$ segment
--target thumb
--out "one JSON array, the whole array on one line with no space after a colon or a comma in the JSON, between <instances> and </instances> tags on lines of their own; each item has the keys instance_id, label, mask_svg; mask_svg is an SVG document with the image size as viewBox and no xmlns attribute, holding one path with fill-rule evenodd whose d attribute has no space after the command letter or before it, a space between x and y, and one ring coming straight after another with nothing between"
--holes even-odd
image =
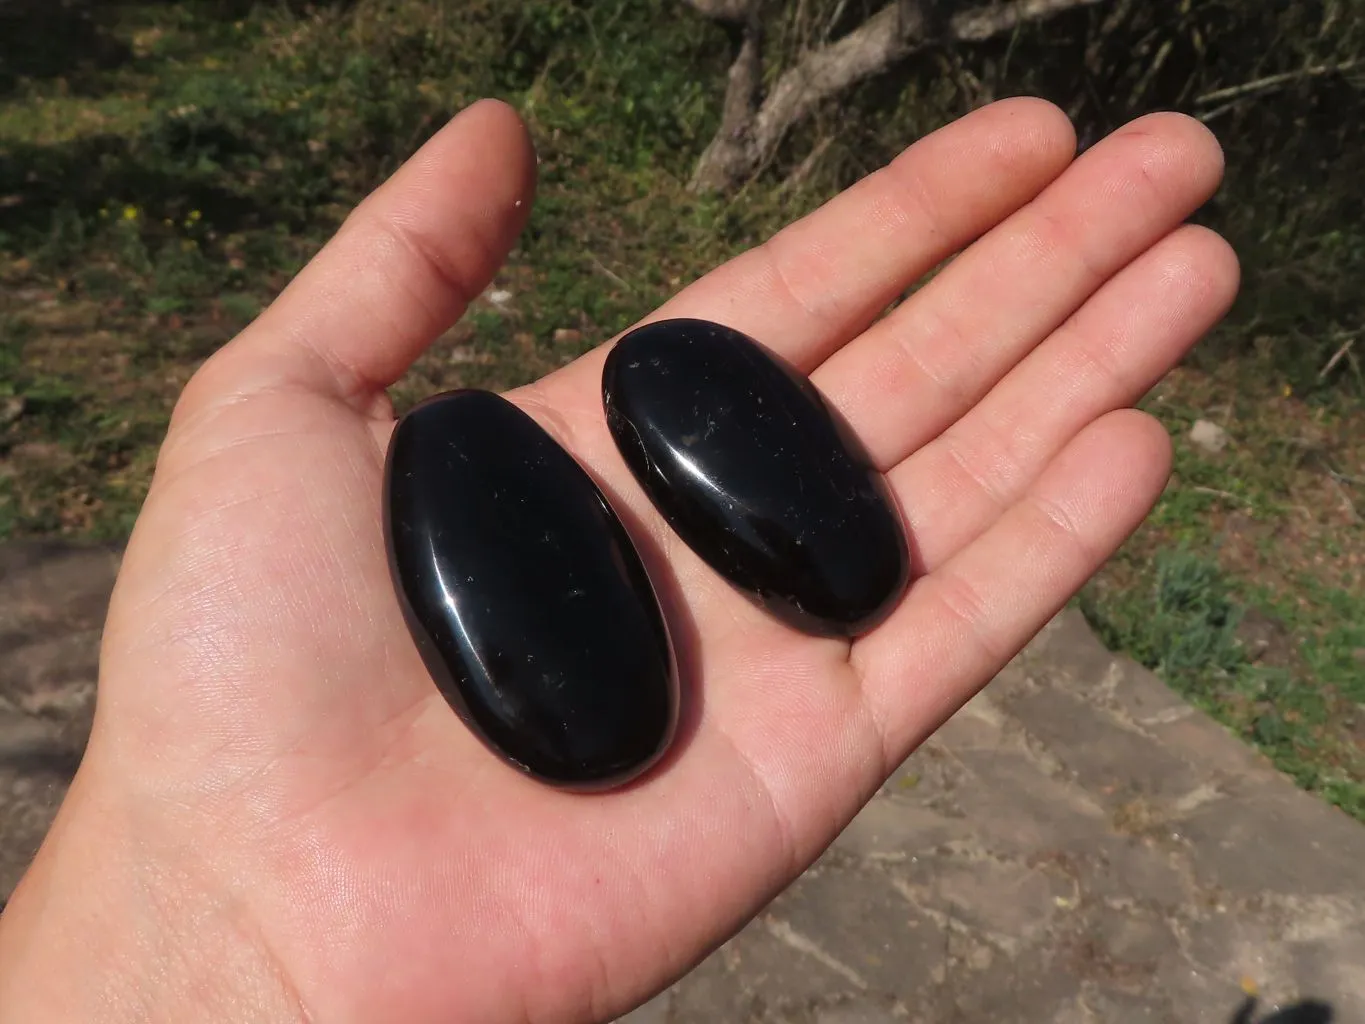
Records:
<instances>
[{"instance_id":1,"label":"thumb","mask_svg":"<svg viewBox=\"0 0 1365 1024\"><path fill-rule=\"evenodd\" d=\"M299 388L339 399L360 411L389 413L387 402L375 403L432 341L462 315L468 303L488 285L526 222L534 189L536 160L526 128L514 110L500 101L483 100L460 112L350 215L339 231L252 326L210 360L187 388L176 413L224 398L233 399L260 390Z\"/></svg>"}]
</instances>

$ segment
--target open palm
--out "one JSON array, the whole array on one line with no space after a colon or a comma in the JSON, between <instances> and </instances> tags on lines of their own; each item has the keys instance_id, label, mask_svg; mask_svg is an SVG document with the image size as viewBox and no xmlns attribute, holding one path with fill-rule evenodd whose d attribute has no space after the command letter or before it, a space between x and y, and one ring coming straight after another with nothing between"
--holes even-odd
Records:
<instances>
[{"instance_id":1,"label":"open palm","mask_svg":"<svg viewBox=\"0 0 1365 1024\"><path fill-rule=\"evenodd\" d=\"M599 393L604 347L510 395L591 470L627 521L659 591L678 647L685 713L675 751L640 783L596 797L559 793L520 776L485 751L436 693L404 626L387 570L381 526L381 469L394 418L384 390L488 283L529 210L535 161L517 116L493 101L465 110L369 200L261 319L202 367L180 401L117 585L106 632L95 733L70 800L0 930L0 1006L19 1005L15 977L44 948L93 946L114 917L139 937L81 984L51 985L43 1005L113 1021L108 1006L169 1007L164 1019L443 1022L608 1020L663 987L734 931L818 855L907 754L991 678L1138 525L1167 479L1169 442L1157 422L1128 409L1224 312L1236 289L1236 259L1217 235L1181 223L1218 186L1222 156L1204 128L1175 114L1143 118L1077 158L1066 117L1042 101L996 103L934 134L812 215L684 290L655 315L715 319L753 335L805 371L850 423L889 479L908 521L916 580L890 620L855 643L794 634L740 597L669 531L630 476L607 434ZM954 261L887 317L880 314L915 281L960 250ZM90 883L90 849L99 847L101 886Z\"/></svg>"}]
</instances>

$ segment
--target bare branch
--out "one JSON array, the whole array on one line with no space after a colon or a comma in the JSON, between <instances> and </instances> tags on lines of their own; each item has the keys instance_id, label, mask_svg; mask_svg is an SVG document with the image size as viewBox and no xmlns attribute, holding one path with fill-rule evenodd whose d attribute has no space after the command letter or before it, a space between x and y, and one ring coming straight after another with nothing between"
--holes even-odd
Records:
<instances>
[{"instance_id":1,"label":"bare branch","mask_svg":"<svg viewBox=\"0 0 1365 1024\"><path fill-rule=\"evenodd\" d=\"M1241 504L1249 508L1253 507L1252 503L1246 499L1227 491L1204 486L1195 486L1191 488L1193 492L1226 499L1234 503Z\"/></svg>"},{"instance_id":2,"label":"bare branch","mask_svg":"<svg viewBox=\"0 0 1365 1024\"><path fill-rule=\"evenodd\" d=\"M812 175L818 166L820 161L834 141L833 136L826 135L821 138L806 156L798 167L790 173L780 186L780 192L794 191L802 187Z\"/></svg>"},{"instance_id":3,"label":"bare branch","mask_svg":"<svg viewBox=\"0 0 1365 1024\"><path fill-rule=\"evenodd\" d=\"M635 290L628 281L612 270L593 253L585 250L588 259L599 272L629 293Z\"/></svg>"},{"instance_id":4,"label":"bare branch","mask_svg":"<svg viewBox=\"0 0 1365 1024\"><path fill-rule=\"evenodd\" d=\"M728 72L728 83L722 111L721 125L699 160L689 187L699 190L725 190L743 178L758 162L754 139L754 123L758 110L758 95L762 77L761 30L755 22L746 29L740 52Z\"/></svg>"},{"instance_id":5,"label":"bare branch","mask_svg":"<svg viewBox=\"0 0 1365 1024\"><path fill-rule=\"evenodd\" d=\"M1356 335L1349 335L1341 346L1322 368L1318 376L1318 381L1323 381L1343 359L1349 357L1351 350L1355 343Z\"/></svg>"},{"instance_id":6,"label":"bare branch","mask_svg":"<svg viewBox=\"0 0 1365 1024\"><path fill-rule=\"evenodd\" d=\"M787 131L826 99L887 68L910 53L924 23L923 9L918 5L891 3L847 35L833 43L811 52L779 78L759 110L754 126L754 144L760 157L776 148Z\"/></svg>"},{"instance_id":7,"label":"bare branch","mask_svg":"<svg viewBox=\"0 0 1365 1024\"><path fill-rule=\"evenodd\" d=\"M1136 108L1174 49L1174 42L1168 38L1160 46L1154 59L1133 88L1129 101L1130 108Z\"/></svg>"},{"instance_id":8,"label":"bare branch","mask_svg":"<svg viewBox=\"0 0 1365 1024\"><path fill-rule=\"evenodd\" d=\"M1084 65L1094 74L1100 74L1100 62L1105 39L1116 31L1127 21L1135 4L1135 0L1115 0L1099 28L1087 46Z\"/></svg>"},{"instance_id":9,"label":"bare branch","mask_svg":"<svg viewBox=\"0 0 1365 1024\"><path fill-rule=\"evenodd\" d=\"M1362 522L1362 517L1342 484L1338 474L1330 472L1329 476L1342 502L1343 508L1347 513L1349 518L1355 522Z\"/></svg>"},{"instance_id":10,"label":"bare branch","mask_svg":"<svg viewBox=\"0 0 1365 1024\"><path fill-rule=\"evenodd\" d=\"M752 0L684 0L686 4L707 18L718 21L736 23L743 23L748 20L754 5Z\"/></svg>"},{"instance_id":11,"label":"bare branch","mask_svg":"<svg viewBox=\"0 0 1365 1024\"><path fill-rule=\"evenodd\" d=\"M1273 75L1238 85L1216 90L1201 95L1194 101L1200 105L1204 105L1239 99L1253 95L1276 90L1301 79L1319 77L1346 72L1365 64L1363 60L1349 60L1338 64L1309 66L1295 71Z\"/></svg>"},{"instance_id":12,"label":"bare branch","mask_svg":"<svg viewBox=\"0 0 1365 1024\"><path fill-rule=\"evenodd\" d=\"M950 19L950 37L956 41L971 42L982 41L1012 30L1022 24L1046 19L1066 11L1103 2L1105 0L1019 0L1009 5L995 4L962 12Z\"/></svg>"},{"instance_id":13,"label":"bare branch","mask_svg":"<svg viewBox=\"0 0 1365 1024\"><path fill-rule=\"evenodd\" d=\"M1009 3L992 2L953 15L943 26L933 23L926 0L892 0L847 35L807 53L796 65L782 74L759 105L756 92L762 64L751 21L744 48L731 71L721 128L699 161L692 187L730 189L770 158L790 129L810 115L821 103L882 72L935 40L933 34L950 41L979 42L1011 30L1024 23L1045 18L1104 0L1015 0ZM701 0L701 6L742 6L735 0ZM687 0L698 8L698 0Z\"/></svg>"},{"instance_id":14,"label":"bare branch","mask_svg":"<svg viewBox=\"0 0 1365 1024\"><path fill-rule=\"evenodd\" d=\"M821 35L821 44L826 43L845 12L848 0L839 0L827 23Z\"/></svg>"}]
</instances>

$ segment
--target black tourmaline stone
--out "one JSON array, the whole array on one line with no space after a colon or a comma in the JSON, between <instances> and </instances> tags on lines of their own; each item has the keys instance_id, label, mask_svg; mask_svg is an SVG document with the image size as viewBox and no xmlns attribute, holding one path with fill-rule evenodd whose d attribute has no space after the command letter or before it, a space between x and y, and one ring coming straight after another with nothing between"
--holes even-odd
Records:
<instances>
[{"instance_id":1,"label":"black tourmaline stone","mask_svg":"<svg viewBox=\"0 0 1365 1024\"><path fill-rule=\"evenodd\" d=\"M619 340L604 366L603 397L609 426L617 445L640 484L680 537L719 573L790 626L817 635L854 636L876 626L902 595L909 576L908 546L898 512L883 479L860 444L807 379L749 337L716 323L683 319L649 323Z\"/></svg>"},{"instance_id":2,"label":"black tourmaline stone","mask_svg":"<svg viewBox=\"0 0 1365 1024\"><path fill-rule=\"evenodd\" d=\"M600 789L626 782L655 764L673 739L678 711L677 676L667 628L646 571L620 520L590 477L534 420L506 400L489 392L465 389L431 398L404 415L390 441L385 480L385 531L391 570L409 629L438 688L474 732L504 759L545 782L571 788Z\"/></svg>"}]
</instances>

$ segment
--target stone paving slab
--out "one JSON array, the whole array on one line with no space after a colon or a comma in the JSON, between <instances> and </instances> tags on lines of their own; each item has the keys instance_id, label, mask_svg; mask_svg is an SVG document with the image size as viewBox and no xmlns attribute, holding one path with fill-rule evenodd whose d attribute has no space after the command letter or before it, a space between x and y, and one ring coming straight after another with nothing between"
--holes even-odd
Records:
<instances>
[{"instance_id":1,"label":"stone paving slab","mask_svg":"<svg viewBox=\"0 0 1365 1024\"><path fill-rule=\"evenodd\" d=\"M902 766L822 858L748 926L671 990L622 1019L622 1024L857 1024L987 1022L1293 1024L1365 1022L1365 828L1296 788L1258 756L1135 664L1105 650L1076 612L1059 615L1007 669ZM41 840L78 758L91 720L100 628L118 560L115 549L0 544L0 899L8 895ZM1260 993L1260 1007L1248 1005L1246 990Z\"/></svg>"},{"instance_id":2,"label":"stone paving slab","mask_svg":"<svg viewBox=\"0 0 1365 1024\"><path fill-rule=\"evenodd\" d=\"M758 918L671 990L623 1019L621 1024L873 1024L984 1021L994 1024L1172 1022L1310 1024L1365 1021L1365 827L1296 788L1261 758L1134 663L1106 651L1077 612L1068 611L902 767L824 856Z\"/></svg>"},{"instance_id":3,"label":"stone paving slab","mask_svg":"<svg viewBox=\"0 0 1365 1024\"><path fill-rule=\"evenodd\" d=\"M92 721L100 639L106 607L118 565L118 553L114 547L75 547L58 543L0 544L0 901L7 898L41 842L78 763Z\"/></svg>"}]
</instances>

